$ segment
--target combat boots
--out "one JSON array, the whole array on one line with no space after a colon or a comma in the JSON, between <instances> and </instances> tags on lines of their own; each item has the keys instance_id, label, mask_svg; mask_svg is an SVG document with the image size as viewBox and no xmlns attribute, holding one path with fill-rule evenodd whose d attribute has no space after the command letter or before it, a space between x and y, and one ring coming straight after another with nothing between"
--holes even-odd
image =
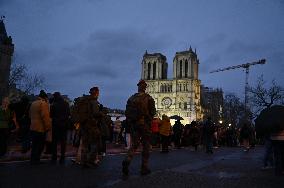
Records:
<instances>
[{"instance_id":1,"label":"combat boots","mask_svg":"<svg viewBox=\"0 0 284 188\"><path fill-rule=\"evenodd\" d=\"M129 172L129 168L128 168L130 163L126 160L123 160L122 165L122 171L123 175L128 176Z\"/></svg>"}]
</instances>

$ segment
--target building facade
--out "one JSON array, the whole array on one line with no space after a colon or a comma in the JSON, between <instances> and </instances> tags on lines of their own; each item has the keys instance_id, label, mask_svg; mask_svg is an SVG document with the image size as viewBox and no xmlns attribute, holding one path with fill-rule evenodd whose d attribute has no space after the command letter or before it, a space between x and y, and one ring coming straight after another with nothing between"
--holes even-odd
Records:
<instances>
[{"instance_id":1,"label":"building facade","mask_svg":"<svg viewBox=\"0 0 284 188\"><path fill-rule=\"evenodd\" d=\"M146 50L141 63L142 68L141 75L141 79L145 80L147 84L147 88L146 92L154 98L157 110L157 114L160 118L165 113L167 116L178 115L184 118L183 123L189 123L194 120L199 121L203 119L200 102L200 88L201 82L198 78L198 70L199 60L196 53L190 48L189 50L180 52L176 52L175 56L173 60L173 78L168 80L167 71L168 67L167 58L160 53L149 54Z\"/></svg>"},{"instance_id":2,"label":"building facade","mask_svg":"<svg viewBox=\"0 0 284 188\"><path fill-rule=\"evenodd\" d=\"M12 40L11 36L8 36L6 30L4 22L1 17L0 22L0 99L1 101L4 96L8 96L9 88L9 82L10 70L12 59L13 54L14 50L14 43L13 45Z\"/></svg>"},{"instance_id":3,"label":"building facade","mask_svg":"<svg viewBox=\"0 0 284 188\"><path fill-rule=\"evenodd\" d=\"M204 114L204 118L211 117L212 121L216 123L222 121L223 121L223 108L224 104L223 92L221 88L216 88L218 89L206 87L202 85L201 86L201 101L202 113Z\"/></svg>"}]
</instances>

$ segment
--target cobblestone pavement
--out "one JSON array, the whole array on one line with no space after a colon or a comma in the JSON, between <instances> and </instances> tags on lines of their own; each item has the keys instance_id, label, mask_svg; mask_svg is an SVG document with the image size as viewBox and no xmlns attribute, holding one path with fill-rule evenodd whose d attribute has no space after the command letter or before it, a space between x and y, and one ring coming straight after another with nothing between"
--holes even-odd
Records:
<instances>
[{"instance_id":1,"label":"cobblestone pavement","mask_svg":"<svg viewBox=\"0 0 284 188\"><path fill-rule=\"evenodd\" d=\"M13 187L110 187L108 188L116 187L120 188L131 187L137 188L142 187L166 188L171 187L263 187L284 187L284 176L274 176L273 169L261 171L263 148L259 146L248 152L243 152L241 148L221 148L215 149L213 155L207 154L202 150L195 152L187 148L178 150L174 150L167 154L163 154L158 151L151 152L150 165L152 173L146 176L140 176L139 171L141 156L135 157L130 167L130 175L128 179L122 178L121 171L121 162L126 155L118 153L110 155L104 158L100 166L96 168L87 169L83 169L79 166L73 164L69 161L64 165L52 165L47 162L38 166L30 166L28 162L20 162L0 163L0 188Z\"/></svg>"},{"instance_id":2,"label":"cobblestone pavement","mask_svg":"<svg viewBox=\"0 0 284 188\"><path fill-rule=\"evenodd\" d=\"M0 158L0 163L10 162L17 161L29 160L30 158L30 151L29 151L25 153L21 153L21 146L18 144L12 144L14 145L10 146L9 147L7 154L3 157ZM121 144L117 145L109 143L108 145L107 143L107 154L111 155L121 153L126 153L126 151L123 145ZM69 157L73 157L76 155L77 149L78 148L74 148L70 143L68 146L67 144L66 156ZM44 154L43 152L42 157L42 159L48 159L51 157L50 154ZM58 150L58 155L60 152L60 150Z\"/></svg>"}]
</instances>

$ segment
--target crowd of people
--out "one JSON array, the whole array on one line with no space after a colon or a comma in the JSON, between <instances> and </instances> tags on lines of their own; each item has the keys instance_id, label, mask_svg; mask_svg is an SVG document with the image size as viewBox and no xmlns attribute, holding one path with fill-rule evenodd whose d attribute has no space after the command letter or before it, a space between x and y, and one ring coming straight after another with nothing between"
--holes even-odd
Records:
<instances>
[{"instance_id":1,"label":"crowd of people","mask_svg":"<svg viewBox=\"0 0 284 188\"><path fill-rule=\"evenodd\" d=\"M32 165L36 165L40 163L41 154L44 151L51 154L51 163L56 164L58 159L60 164L64 164L65 160L66 146L68 141L72 140L72 145L77 148L77 155L74 162L88 168L97 166L106 154L106 146L107 142L112 143L115 145L121 144L128 150L128 154L122 162L122 173L127 176L129 172L129 166L136 150L141 142L142 150L141 175L145 175L151 172L148 166L149 152L152 148L160 148L160 153L168 153L172 147L178 149L185 147L191 147L195 151L200 150L200 146L204 146L206 153L213 154L213 148L223 146L234 147L243 145L245 153L255 146L256 140L255 132L251 124L245 123L238 128L232 126L226 127L215 124L209 116L204 122L199 122L193 121L189 124L183 125L178 118L172 127L170 119L165 113L160 117L156 116L155 102L152 97L145 92L147 84L142 80L137 84L138 92L133 95L128 99L125 113L126 119L122 121L117 116L114 122L108 114L108 109L98 102L99 92L99 88L95 87L91 88L88 95L76 99L71 107L59 92L55 92L52 98L48 98L47 94L41 89L37 99L31 102L25 95L18 103L9 104L9 100L6 96L2 101L0 113L0 157L4 156L7 151L9 134L12 132L17 132L17 141L21 143L22 152L25 153L31 150L31 154L30 161ZM271 138L268 135L265 139L265 152L263 162L263 168L267 168L273 165L273 150ZM277 151L278 156L277 160L283 171L283 153ZM60 156L56 153L60 144Z\"/></svg>"}]
</instances>

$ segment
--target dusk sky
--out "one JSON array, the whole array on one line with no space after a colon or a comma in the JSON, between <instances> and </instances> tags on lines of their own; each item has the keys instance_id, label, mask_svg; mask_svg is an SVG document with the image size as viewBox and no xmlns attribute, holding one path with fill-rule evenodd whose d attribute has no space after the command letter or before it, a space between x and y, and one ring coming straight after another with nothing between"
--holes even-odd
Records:
<instances>
[{"instance_id":1,"label":"dusk sky","mask_svg":"<svg viewBox=\"0 0 284 188\"><path fill-rule=\"evenodd\" d=\"M172 78L173 57L177 51L184 51L191 47L196 49L200 60L199 69L199 78L204 86L216 88L222 88L225 93L233 92L243 99L244 91L245 73L243 69L238 69L210 74L209 72L216 69L256 61L263 58L267 59L267 64L252 66L250 70L249 81L250 85L254 85L258 77L262 74L269 83L273 79L284 88L284 1L280 0L152 0L10 0L0 0L0 15L6 15L5 23L8 34L12 36L15 45L14 62L27 65L30 71L43 75L46 80L46 88L47 92L59 91L73 98L88 93L90 87L99 86L101 90L100 102L109 108L124 108L128 97L138 89L136 85L141 75L141 61L146 49L150 53L158 52L165 55L169 64L168 77Z\"/></svg>"}]
</instances>

